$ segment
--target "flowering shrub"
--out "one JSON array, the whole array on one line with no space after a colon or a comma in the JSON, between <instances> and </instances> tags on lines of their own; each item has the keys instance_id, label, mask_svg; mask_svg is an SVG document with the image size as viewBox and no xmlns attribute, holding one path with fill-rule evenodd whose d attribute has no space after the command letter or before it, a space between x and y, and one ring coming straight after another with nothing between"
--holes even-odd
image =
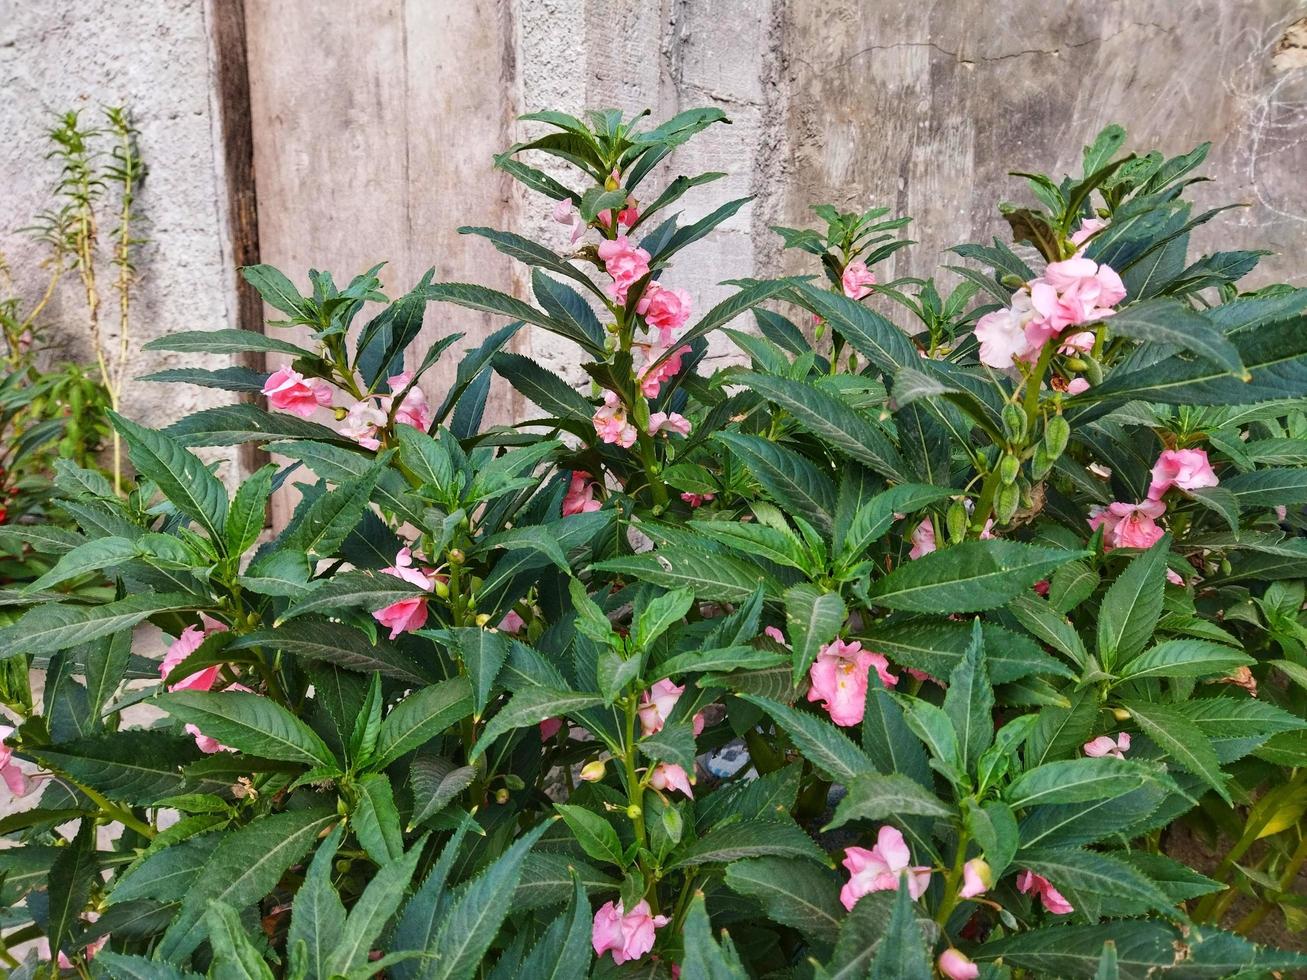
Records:
<instances>
[{"instance_id":1,"label":"flowering shrub","mask_svg":"<svg viewBox=\"0 0 1307 980\"><path fill-rule=\"evenodd\" d=\"M475 284L422 282L392 302L372 269L342 287L313 271L308 294L266 265L244 276L310 343L227 330L172 335L156 348L288 354L292 364L267 376L233 368L190 370L174 379L264 394L270 403L205 410L158 432L115 415L138 479L125 498L97 474L65 466L57 490L82 532L58 541L59 563L7 603L29 609L0 635L0 654L47 672L42 706L9 696L18 724L3 740L4 783L36 804L3 820L6 945L37 939L67 968L113 976L462 977L723 977L1228 976L1303 968L1304 956L1254 946L1244 935L1275 910L1300 925L1307 746L1303 507L1307 499L1307 289L1238 290L1259 252L1186 255L1195 217L1181 195L1206 154L1120 156L1124 133L1110 127L1087 149L1080 178L1027 177L1039 207L1003 206L1017 245L958 245L960 286L887 278L873 269L904 246L905 219L817 207L822 229L778 229L784 244L813 256L814 275L735 283L734 295L698 314L671 261L746 204L737 199L688 224L670 209L714 172L644 189L675 148L724 116L706 108L648 128L615 112L531 115L550 132L506 151L496 165L553 203L557 242L466 227L530 269L535 305ZM432 301L501 314L511 322L462 355L449 389L435 392L426 373L461 337L409 353ZM527 323L579 346L593 387L587 396L507 345ZM277 457L231 495L191 448L257 442ZM1168 853L1171 826L1225 835L1225 856L1200 872ZM481 425L494 374L539 408L519 426ZM302 496L289 525L264 541L265 503L290 480ZM749 362L702 374L708 333L723 329ZM87 570L105 570L118 590L106 603L61 592ZM161 719L127 728L129 709L149 705ZM536 167L540 153L562 161L559 177ZM751 309L757 333L725 326ZM1252 910L1221 928L1240 895Z\"/></svg>"}]
</instances>

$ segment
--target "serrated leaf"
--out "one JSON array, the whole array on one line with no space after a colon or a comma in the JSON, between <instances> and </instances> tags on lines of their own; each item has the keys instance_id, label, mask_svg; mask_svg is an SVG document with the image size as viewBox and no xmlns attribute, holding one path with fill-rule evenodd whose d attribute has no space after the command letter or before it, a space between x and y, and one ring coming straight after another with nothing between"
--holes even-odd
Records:
<instances>
[{"instance_id":1,"label":"serrated leaf","mask_svg":"<svg viewBox=\"0 0 1307 980\"><path fill-rule=\"evenodd\" d=\"M1142 649L1154 631L1162 609L1167 556L1170 550L1170 536L1164 536L1146 552L1132 560L1126 569L1108 589L1101 604L1098 620L1098 655L1105 669L1111 670L1116 665L1126 663Z\"/></svg>"},{"instance_id":2,"label":"serrated leaf","mask_svg":"<svg viewBox=\"0 0 1307 980\"><path fill-rule=\"evenodd\" d=\"M393 707L385 718L378 736L376 751L372 765L373 769L383 769L408 752L416 749L455 723L470 715L473 709L471 686L466 678L458 677L417 690Z\"/></svg>"},{"instance_id":3,"label":"serrated leaf","mask_svg":"<svg viewBox=\"0 0 1307 980\"><path fill-rule=\"evenodd\" d=\"M1126 793L1139 787L1154 778L1151 772L1136 762L1108 757L1086 758L1049 762L1026 771L1010 784L1005 794L1008 803L1015 808L1026 808L1039 804L1085 802Z\"/></svg>"},{"instance_id":4,"label":"serrated leaf","mask_svg":"<svg viewBox=\"0 0 1307 980\"><path fill-rule=\"evenodd\" d=\"M602 696L595 694L561 691L543 687L528 687L518 691L513 697L487 724L480 738L471 753L470 759L475 760L501 735L518 728L536 725L549 718L573 714L604 703Z\"/></svg>"},{"instance_id":5,"label":"serrated leaf","mask_svg":"<svg viewBox=\"0 0 1307 980\"><path fill-rule=\"evenodd\" d=\"M829 870L779 857L758 857L733 862L725 867L724 883L734 891L757 900L773 921L796 929L817 943L832 943L837 935L844 914L838 900L839 882Z\"/></svg>"},{"instance_id":6,"label":"serrated leaf","mask_svg":"<svg viewBox=\"0 0 1307 980\"><path fill-rule=\"evenodd\" d=\"M1123 680L1134 680L1150 677L1199 677L1230 673L1238 667L1253 664L1254 660L1235 649L1224 644L1192 639L1175 639L1163 641L1126 663L1119 673Z\"/></svg>"},{"instance_id":7,"label":"serrated leaf","mask_svg":"<svg viewBox=\"0 0 1307 980\"><path fill-rule=\"evenodd\" d=\"M816 767L838 781L847 784L857 776L873 772L875 768L867 755L833 725L810 713L800 711L767 698L743 693L740 698L764 710L779 725L783 727L808 760Z\"/></svg>"},{"instance_id":8,"label":"serrated leaf","mask_svg":"<svg viewBox=\"0 0 1307 980\"><path fill-rule=\"evenodd\" d=\"M142 427L111 411L111 421L127 443L130 457L139 474L155 482L166 498L182 513L194 520L205 530L215 547L224 548L225 544L222 534L228 507L227 494L222 484L203 462L164 433Z\"/></svg>"},{"instance_id":9,"label":"serrated leaf","mask_svg":"<svg viewBox=\"0 0 1307 980\"><path fill-rule=\"evenodd\" d=\"M266 697L239 691L211 692L184 690L161 695L156 702L157 706L178 720L194 725L210 737L248 754L299 763L313 767L336 767L338 763L330 749L308 725L279 704Z\"/></svg>"},{"instance_id":10,"label":"serrated leaf","mask_svg":"<svg viewBox=\"0 0 1307 980\"><path fill-rule=\"evenodd\" d=\"M833 819L823 830L828 831L844 825L851 820L882 821L907 816L918 816L948 819L957 816L954 808L940 801L934 794L906 775L893 773L885 775L875 774L856 777L847 787L847 793L837 806Z\"/></svg>"},{"instance_id":11,"label":"serrated leaf","mask_svg":"<svg viewBox=\"0 0 1307 980\"><path fill-rule=\"evenodd\" d=\"M742 858L765 856L776 856L790 859L803 858L822 864L828 864L827 857L801 828L791 820L778 820L740 821L719 826L677 852L666 870L721 863L726 864Z\"/></svg>"},{"instance_id":12,"label":"serrated leaf","mask_svg":"<svg viewBox=\"0 0 1307 980\"><path fill-rule=\"evenodd\" d=\"M787 589L784 594L787 636L791 639L793 654L793 681L797 685L817 657L821 648L833 640L843 625L848 614L845 605L838 593L822 591L806 582Z\"/></svg>"},{"instance_id":13,"label":"serrated leaf","mask_svg":"<svg viewBox=\"0 0 1307 980\"><path fill-rule=\"evenodd\" d=\"M966 542L925 555L917 560L908 562L873 583L869 593L874 603L892 609L945 614L981 611L998 607L1025 591L1062 564L1083 557L1083 552L1046 548L1011 541L987 540Z\"/></svg>"},{"instance_id":14,"label":"serrated leaf","mask_svg":"<svg viewBox=\"0 0 1307 980\"><path fill-rule=\"evenodd\" d=\"M102 604L82 606L51 603L33 607L14 623L0 631L0 657L20 653L39 654L52 653L128 629L157 613L191 611L196 607L195 597L180 593L144 593Z\"/></svg>"},{"instance_id":15,"label":"serrated leaf","mask_svg":"<svg viewBox=\"0 0 1307 980\"><path fill-rule=\"evenodd\" d=\"M1166 705L1137 701L1124 701L1123 705L1144 733L1164 751L1177 765L1199 777L1230 805L1231 799L1217 756L1206 736L1181 712Z\"/></svg>"}]
</instances>

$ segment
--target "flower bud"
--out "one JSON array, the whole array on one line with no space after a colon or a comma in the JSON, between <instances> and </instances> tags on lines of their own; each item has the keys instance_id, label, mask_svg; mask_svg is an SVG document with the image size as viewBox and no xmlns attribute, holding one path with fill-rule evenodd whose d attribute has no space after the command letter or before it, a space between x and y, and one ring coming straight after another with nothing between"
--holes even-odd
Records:
<instances>
[{"instance_id":1,"label":"flower bud","mask_svg":"<svg viewBox=\"0 0 1307 980\"><path fill-rule=\"evenodd\" d=\"M639 819L642 815L641 807L635 804L631 804L626 809L627 817L632 820Z\"/></svg>"},{"instance_id":2,"label":"flower bud","mask_svg":"<svg viewBox=\"0 0 1307 980\"><path fill-rule=\"evenodd\" d=\"M449 550L448 555L448 559L451 564L462 564L465 560L465 553L460 549L454 548Z\"/></svg>"},{"instance_id":3,"label":"flower bud","mask_svg":"<svg viewBox=\"0 0 1307 980\"><path fill-rule=\"evenodd\" d=\"M1114 718L1119 722L1124 722L1130 720L1131 716L1130 712L1123 708L1115 708L1113 711Z\"/></svg>"},{"instance_id":4,"label":"flower bud","mask_svg":"<svg viewBox=\"0 0 1307 980\"><path fill-rule=\"evenodd\" d=\"M954 543L961 542L965 537L968 520L968 515L964 503L960 500L951 503L946 515L946 522L949 539Z\"/></svg>"},{"instance_id":5,"label":"flower bud","mask_svg":"<svg viewBox=\"0 0 1307 980\"><path fill-rule=\"evenodd\" d=\"M448 598L450 594L449 584L441 578L437 578L435 582L434 589L435 594L441 598Z\"/></svg>"},{"instance_id":6,"label":"flower bud","mask_svg":"<svg viewBox=\"0 0 1307 980\"><path fill-rule=\"evenodd\" d=\"M580 774L580 779L587 782L597 782L603 779L605 774L605 765L603 761L596 759L585 764L582 768Z\"/></svg>"},{"instance_id":7,"label":"flower bud","mask_svg":"<svg viewBox=\"0 0 1307 980\"><path fill-rule=\"evenodd\" d=\"M485 627L490 620L490 614L482 613L476 616L475 623L478 627Z\"/></svg>"},{"instance_id":8,"label":"flower bud","mask_svg":"<svg viewBox=\"0 0 1307 980\"><path fill-rule=\"evenodd\" d=\"M1044 436L1044 444L1051 459L1055 460L1060 457L1065 450L1070 437L1070 425L1061 415L1052 417L1047 423Z\"/></svg>"},{"instance_id":9,"label":"flower bud","mask_svg":"<svg viewBox=\"0 0 1307 980\"><path fill-rule=\"evenodd\" d=\"M495 802L500 805L507 804L510 798L510 791L506 788L499 788L494 795Z\"/></svg>"},{"instance_id":10,"label":"flower bud","mask_svg":"<svg viewBox=\"0 0 1307 980\"><path fill-rule=\"evenodd\" d=\"M999 464L998 471L1000 481L1005 487L1015 483L1020 471L1020 461L1015 455L1007 454L1002 457Z\"/></svg>"}]
</instances>

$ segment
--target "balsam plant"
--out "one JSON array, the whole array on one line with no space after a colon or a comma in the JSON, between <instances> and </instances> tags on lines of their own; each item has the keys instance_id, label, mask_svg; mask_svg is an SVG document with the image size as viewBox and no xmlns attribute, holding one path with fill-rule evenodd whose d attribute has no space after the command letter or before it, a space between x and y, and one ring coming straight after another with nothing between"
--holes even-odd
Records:
<instances>
[{"instance_id":1,"label":"balsam plant","mask_svg":"<svg viewBox=\"0 0 1307 980\"><path fill-rule=\"evenodd\" d=\"M283 318L267 335L225 330L173 334L153 347L211 354L262 351L290 360L282 369L186 368L153 378L266 395L268 405L207 409L159 431L113 416L137 475L125 496L97 472L65 464L55 480L62 510L81 530L48 537L59 561L28 588L3 593L21 617L0 633L9 710L0 768L11 791L36 802L0 820L4 942L14 975L474 978L613 977L1249 976L1304 968L1307 957L1254 945L1245 935L1274 913L1299 926L1306 740L1303 504L1307 502L1307 289L1238 290L1259 252L1186 255L1194 217L1181 196L1205 154L1120 156L1125 134L1111 127L1087 148L1080 178L1026 175L1039 206L1004 206L1017 244L959 245L961 286L889 279L875 269L903 247L903 217L817 207L823 230L779 229L784 244L814 257L813 274L750 282L696 320L672 261L746 204L740 199L689 222L671 207L719 173L677 177L650 191L676 147L725 116L703 108L652 127L614 111L526 116L549 131L496 157L496 165L551 202L556 242L469 226L530 271L534 304L475 284L421 282L391 301L375 267L341 286L312 270L307 293L267 265L244 277ZM503 314L507 325L461 355L452 386L436 396L427 373L462 335L412 351L432 301ZM581 393L508 345L526 323L575 342L593 387ZM247 443L275 455L232 494L191 449ZM539 409L517 426L482 425L496 375ZM1201 870L1167 852L1178 821L1229 846ZM707 334L724 329L748 362L703 373ZM296 486L300 500L286 528L264 534L269 495ZM106 602L69 587L103 573L115 592ZM1255 903L1233 923L1228 911L1241 894ZM39 706L26 679L44 674Z\"/></svg>"}]
</instances>

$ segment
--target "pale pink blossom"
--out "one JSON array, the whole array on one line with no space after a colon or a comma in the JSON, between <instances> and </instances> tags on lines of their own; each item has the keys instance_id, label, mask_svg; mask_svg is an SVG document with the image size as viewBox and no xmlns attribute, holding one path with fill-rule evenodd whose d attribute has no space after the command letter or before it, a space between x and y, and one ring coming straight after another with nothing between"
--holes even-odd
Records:
<instances>
[{"instance_id":1,"label":"pale pink blossom","mask_svg":"<svg viewBox=\"0 0 1307 980\"><path fill-rule=\"evenodd\" d=\"M165 680L185 659L195 652L209 635L227 630L226 625L203 615L203 626L187 626L169 646L159 668L160 677ZM218 676L222 665L214 665L190 675L182 680L169 686L169 691L186 690L210 691Z\"/></svg>"},{"instance_id":2,"label":"pale pink blossom","mask_svg":"<svg viewBox=\"0 0 1307 980\"><path fill-rule=\"evenodd\" d=\"M964 879L963 886L958 893L960 898L972 898L984 894L993 883L992 869L983 858L974 858L969 860L964 864L963 873Z\"/></svg>"},{"instance_id":3,"label":"pale pink blossom","mask_svg":"<svg viewBox=\"0 0 1307 980\"><path fill-rule=\"evenodd\" d=\"M683 356L691 351L690 346L681 346L661 363L647 369L640 375L640 388L647 399L657 397L663 383L673 378L681 370ZM646 350L646 363L653 365L667 348L661 346L648 346Z\"/></svg>"},{"instance_id":4,"label":"pale pink blossom","mask_svg":"<svg viewBox=\"0 0 1307 980\"><path fill-rule=\"evenodd\" d=\"M806 698L811 702L820 701L836 725L847 727L860 724L864 715L870 668L874 666L882 684L887 687L895 686L899 679L888 671L888 661L883 655L862 649L860 643L843 641L838 638L822 647L809 670L811 686Z\"/></svg>"},{"instance_id":5,"label":"pale pink blossom","mask_svg":"<svg viewBox=\"0 0 1307 980\"><path fill-rule=\"evenodd\" d=\"M373 617L384 626L390 629L390 639L395 639L402 633L420 629L426 622L428 613L427 598L422 595L400 600L374 612ZM429 592L434 588L436 578L414 565L411 548L405 547L398 552L394 565L381 569L381 573L393 576Z\"/></svg>"},{"instance_id":6,"label":"pale pink blossom","mask_svg":"<svg viewBox=\"0 0 1307 980\"><path fill-rule=\"evenodd\" d=\"M308 378L289 368L281 368L268 377L262 390L273 408L307 418L320 406L330 405L333 397L332 387L324 380Z\"/></svg>"},{"instance_id":7,"label":"pale pink blossom","mask_svg":"<svg viewBox=\"0 0 1307 980\"><path fill-rule=\"evenodd\" d=\"M1011 368L1015 361L1025 358L1031 347L1027 334L1027 326L1037 317L1029 293L1023 289L1012 295L1010 307L985 314L977 322L974 332L980 344L978 356L981 363L997 369Z\"/></svg>"},{"instance_id":8,"label":"pale pink blossom","mask_svg":"<svg viewBox=\"0 0 1307 980\"><path fill-rule=\"evenodd\" d=\"M16 731L12 726L0 724L0 778L14 797L22 797L31 792L36 784L12 758L12 749L5 741Z\"/></svg>"},{"instance_id":9,"label":"pale pink blossom","mask_svg":"<svg viewBox=\"0 0 1307 980\"><path fill-rule=\"evenodd\" d=\"M1179 586L1184 586L1186 583L1184 577L1174 570L1168 567L1166 570L1166 577L1169 583Z\"/></svg>"},{"instance_id":10,"label":"pale pink blossom","mask_svg":"<svg viewBox=\"0 0 1307 980\"><path fill-rule=\"evenodd\" d=\"M941 954L938 959L938 967L941 975L949 980L976 980L979 976L979 967L956 948L950 947Z\"/></svg>"},{"instance_id":11,"label":"pale pink blossom","mask_svg":"<svg viewBox=\"0 0 1307 980\"><path fill-rule=\"evenodd\" d=\"M1091 387L1090 383L1084 377L1078 377L1069 381L1067 388L1067 393L1073 396L1081 394L1086 391Z\"/></svg>"},{"instance_id":12,"label":"pale pink blossom","mask_svg":"<svg viewBox=\"0 0 1307 980\"><path fill-rule=\"evenodd\" d=\"M597 956L601 957L606 952L611 952L614 962L619 965L628 961L639 959L651 950L655 941L655 930L666 925L670 920L664 915L652 916L648 900L641 900L629 913L625 913L621 902L607 902L595 913L592 930L592 944Z\"/></svg>"},{"instance_id":13,"label":"pale pink blossom","mask_svg":"<svg viewBox=\"0 0 1307 980\"><path fill-rule=\"evenodd\" d=\"M596 483L590 479L589 474L583 471L577 470L572 472L568 490L563 499L561 516L569 516L597 511L602 507L601 502L595 499L595 493Z\"/></svg>"},{"instance_id":14,"label":"pale pink blossom","mask_svg":"<svg viewBox=\"0 0 1307 980\"><path fill-rule=\"evenodd\" d=\"M636 311L645 318L649 326L660 331L660 344L664 347L670 346L674 339L674 332L682 327L688 321L691 311L691 298L687 290L666 288L655 282L650 282L637 303Z\"/></svg>"},{"instance_id":15,"label":"pale pink blossom","mask_svg":"<svg viewBox=\"0 0 1307 980\"><path fill-rule=\"evenodd\" d=\"M106 933L91 942L80 951L80 955L85 962L90 962L105 945L111 936ZM55 959L59 970L74 970L74 962L61 950ZM44 960L49 961L49 946L48 939L42 938L38 944L39 954ZM92 911L87 911L83 919L89 923L95 923L99 918L99 913Z\"/></svg>"},{"instance_id":16,"label":"pale pink blossom","mask_svg":"<svg viewBox=\"0 0 1307 980\"><path fill-rule=\"evenodd\" d=\"M640 215L634 197L628 197L626 206L618 212L617 219L619 226L629 228L635 224ZM611 225L611 210L606 209L596 214L597 220L604 225Z\"/></svg>"},{"instance_id":17,"label":"pale pink blossom","mask_svg":"<svg viewBox=\"0 0 1307 980\"><path fill-rule=\"evenodd\" d=\"M780 645L789 647L782 632L779 628L772 626L768 626L764 628L764 635L768 637Z\"/></svg>"},{"instance_id":18,"label":"pale pink blossom","mask_svg":"<svg viewBox=\"0 0 1307 980\"><path fill-rule=\"evenodd\" d=\"M1047 910L1056 915L1062 915L1069 914L1074 911L1073 907L1047 879L1028 869L1018 874L1017 883L1018 891L1023 894L1033 894L1038 896Z\"/></svg>"},{"instance_id":19,"label":"pale pink blossom","mask_svg":"<svg viewBox=\"0 0 1307 980\"><path fill-rule=\"evenodd\" d=\"M864 260L859 259L849 263L842 272L841 283L844 295L850 299L860 300L872 292L871 287L877 283L876 276L868 268Z\"/></svg>"},{"instance_id":20,"label":"pale pink blossom","mask_svg":"<svg viewBox=\"0 0 1307 980\"><path fill-rule=\"evenodd\" d=\"M1077 246L1081 246L1093 235L1107 227L1108 220L1094 217L1082 219L1077 230L1069 236L1071 243Z\"/></svg>"},{"instance_id":21,"label":"pale pink blossom","mask_svg":"<svg viewBox=\"0 0 1307 980\"><path fill-rule=\"evenodd\" d=\"M1101 525L1104 529L1104 544L1107 549L1122 547L1146 549L1159 540L1166 532L1154 522L1165 513L1165 505L1159 501L1150 500L1137 504L1114 502L1105 508L1097 505L1090 508L1088 522L1091 530L1097 530Z\"/></svg>"},{"instance_id":22,"label":"pale pink blossom","mask_svg":"<svg viewBox=\"0 0 1307 980\"><path fill-rule=\"evenodd\" d=\"M1092 331L1081 331L1069 334L1059 338L1059 353L1070 356L1091 351L1094 346L1096 338Z\"/></svg>"},{"instance_id":23,"label":"pale pink blossom","mask_svg":"<svg viewBox=\"0 0 1307 980\"><path fill-rule=\"evenodd\" d=\"M930 518L925 518L913 531L910 538L912 546L909 552L909 559L916 559L935 551L937 547L933 522Z\"/></svg>"},{"instance_id":24,"label":"pale pink blossom","mask_svg":"<svg viewBox=\"0 0 1307 980\"><path fill-rule=\"evenodd\" d=\"M661 731L686 687L677 685L667 677L656 683L642 694L638 712L643 735L651 735ZM702 733L706 722L701 711L693 717L693 732L696 737Z\"/></svg>"},{"instance_id":25,"label":"pale pink blossom","mask_svg":"<svg viewBox=\"0 0 1307 980\"><path fill-rule=\"evenodd\" d=\"M685 770L680 766L672 763L660 762L654 768L650 775L649 784L655 789L661 791L671 790L680 792L693 799L693 794L689 778Z\"/></svg>"},{"instance_id":26,"label":"pale pink blossom","mask_svg":"<svg viewBox=\"0 0 1307 980\"><path fill-rule=\"evenodd\" d=\"M873 892L890 890L898 891L901 873L908 872L908 893L914 900L920 898L929 885L931 873L929 866L911 866L912 855L901 832L893 826L886 825L879 828L876 846L870 850L859 847L846 847L843 865L851 873L850 880L841 888L840 901L850 912L862 896Z\"/></svg>"},{"instance_id":27,"label":"pale pink blossom","mask_svg":"<svg viewBox=\"0 0 1307 980\"><path fill-rule=\"evenodd\" d=\"M604 404L597 409L592 420L596 433L603 443L617 445L623 448L630 448L638 439L638 429L628 421L625 407L614 392L606 391L604 395Z\"/></svg>"},{"instance_id":28,"label":"pale pink blossom","mask_svg":"<svg viewBox=\"0 0 1307 980\"><path fill-rule=\"evenodd\" d=\"M1206 451L1202 449L1163 450L1152 470L1152 478L1147 496L1153 500L1158 500L1173 486L1187 491L1216 486L1220 482L1211 465Z\"/></svg>"},{"instance_id":29,"label":"pale pink blossom","mask_svg":"<svg viewBox=\"0 0 1307 980\"><path fill-rule=\"evenodd\" d=\"M688 436L691 430L691 422L679 413L670 413L656 412L650 414L648 431L649 435L653 436L661 432L683 436Z\"/></svg>"},{"instance_id":30,"label":"pale pink blossom","mask_svg":"<svg viewBox=\"0 0 1307 980\"><path fill-rule=\"evenodd\" d=\"M388 417L391 411L395 397L408 389L394 415L395 424L407 425L425 431L430 428L432 421L431 410L423 390L416 385L408 388L413 376L406 372L387 378L392 394L379 397L381 409Z\"/></svg>"},{"instance_id":31,"label":"pale pink blossom","mask_svg":"<svg viewBox=\"0 0 1307 980\"><path fill-rule=\"evenodd\" d=\"M349 408L345 418L338 428L341 435L358 443L365 448L375 450L381 445L376 435L387 423L387 414L379 408L371 399L357 402Z\"/></svg>"},{"instance_id":32,"label":"pale pink blossom","mask_svg":"<svg viewBox=\"0 0 1307 980\"><path fill-rule=\"evenodd\" d=\"M1083 752L1088 757L1097 758L1109 756L1124 760L1124 753L1130 749L1131 743L1131 736L1125 732L1120 732L1115 739L1107 735L1100 736L1083 744Z\"/></svg>"},{"instance_id":33,"label":"pale pink blossom","mask_svg":"<svg viewBox=\"0 0 1307 980\"><path fill-rule=\"evenodd\" d=\"M630 287L649 273L650 254L644 249L633 244L624 234L615 239L602 241L598 248L598 256L605 264L606 270L613 280L608 289L611 296L619 303L626 304Z\"/></svg>"},{"instance_id":34,"label":"pale pink blossom","mask_svg":"<svg viewBox=\"0 0 1307 980\"><path fill-rule=\"evenodd\" d=\"M200 751L206 754L214 754L220 752L235 752L233 748L224 745L215 738L204 735L196 725L188 723L183 727L187 734L192 735Z\"/></svg>"},{"instance_id":35,"label":"pale pink blossom","mask_svg":"<svg viewBox=\"0 0 1307 980\"><path fill-rule=\"evenodd\" d=\"M569 197L556 201L552 214L553 220L559 224L570 225L570 240L574 245L585 233L587 226L573 200Z\"/></svg>"},{"instance_id":36,"label":"pale pink blossom","mask_svg":"<svg viewBox=\"0 0 1307 980\"><path fill-rule=\"evenodd\" d=\"M711 493L702 493L684 492L680 494L680 498L692 508L697 509L705 503L715 499L715 494Z\"/></svg>"},{"instance_id":37,"label":"pale pink blossom","mask_svg":"<svg viewBox=\"0 0 1307 980\"><path fill-rule=\"evenodd\" d=\"M525 622L521 616L514 610L510 610L501 620L497 628L499 631L507 633L515 633L521 630L525 626Z\"/></svg>"},{"instance_id":38,"label":"pale pink blossom","mask_svg":"<svg viewBox=\"0 0 1307 980\"><path fill-rule=\"evenodd\" d=\"M1096 322L1114 314L1112 306L1124 299L1126 292L1119 275L1108 266L1083 257L1074 258L1047 264L1043 276L1030 283L1031 303L1040 317L1027 327L1027 337L1031 348L1039 349L1052 337L1057 337L1068 327Z\"/></svg>"}]
</instances>

